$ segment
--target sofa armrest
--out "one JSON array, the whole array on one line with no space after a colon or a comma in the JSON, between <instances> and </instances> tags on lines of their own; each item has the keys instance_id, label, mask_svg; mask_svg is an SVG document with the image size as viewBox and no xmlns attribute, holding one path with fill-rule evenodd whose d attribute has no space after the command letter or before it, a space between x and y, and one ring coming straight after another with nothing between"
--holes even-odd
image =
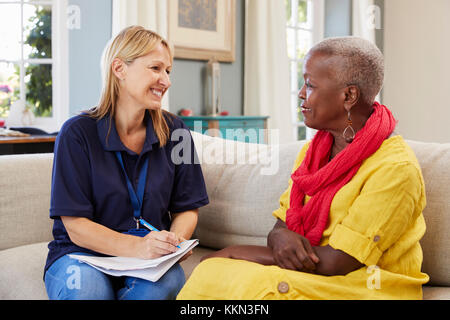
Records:
<instances>
[{"instance_id":1,"label":"sofa armrest","mask_svg":"<svg viewBox=\"0 0 450 320\"><path fill-rule=\"evenodd\" d=\"M12 155L0 156L0 250L18 246L40 242L49 241L52 239L51 230L53 224L49 216L50 196L53 154L28 154L26 155Z\"/></svg>"}]
</instances>

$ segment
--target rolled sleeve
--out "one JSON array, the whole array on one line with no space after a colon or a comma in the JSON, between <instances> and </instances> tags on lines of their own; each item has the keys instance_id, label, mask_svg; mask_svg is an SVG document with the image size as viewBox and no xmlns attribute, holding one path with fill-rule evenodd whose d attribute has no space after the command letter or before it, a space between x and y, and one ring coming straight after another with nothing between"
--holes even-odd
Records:
<instances>
[{"instance_id":1,"label":"rolled sleeve","mask_svg":"<svg viewBox=\"0 0 450 320\"><path fill-rule=\"evenodd\" d=\"M362 263L369 265L375 265L381 256L383 254L377 246L377 243L365 235L351 229L343 224L338 224L336 228L331 236L329 242L330 246L334 248L345 252L353 257Z\"/></svg>"},{"instance_id":2,"label":"rolled sleeve","mask_svg":"<svg viewBox=\"0 0 450 320\"><path fill-rule=\"evenodd\" d=\"M375 265L385 251L395 244L421 212L422 182L418 169L410 163L400 163L385 166L376 171L367 181L358 196L349 209L348 215L336 227L330 235L329 245L335 249L343 251L355 258L365 265Z\"/></svg>"}]
</instances>

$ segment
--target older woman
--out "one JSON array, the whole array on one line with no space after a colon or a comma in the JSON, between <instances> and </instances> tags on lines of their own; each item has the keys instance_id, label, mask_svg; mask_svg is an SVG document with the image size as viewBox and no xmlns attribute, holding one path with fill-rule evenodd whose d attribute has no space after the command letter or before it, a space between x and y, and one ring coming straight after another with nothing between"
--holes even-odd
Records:
<instances>
[{"instance_id":1,"label":"older woman","mask_svg":"<svg viewBox=\"0 0 450 320\"><path fill-rule=\"evenodd\" d=\"M304 146L296 159L288 189L281 195L279 208L273 212L277 222L268 236L267 247L253 246L237 246L226 248L210 255L197 267L180 293L177 299L422 299L422 285L428 281L428 275L421 273L422 253L419 241L426 230L422 213L426 200L421 170L413 153L401 136L394 134L396 122L388 108L373 101L383 85L384 65L381 52L371 42L355 37L327 38L312 48L305 58L304 71L305 83L298 96L305 101L301 106L306 126L319 130L312 141Z\"/></svg>"},{"instance_id":2,"label":"older woman","mask_svg":"<svg viewBox=\"0 0 450 320\"><path fill-rule=\"evenodd\" d=\"M76 253L88 255L107 255L142 258L146 259L159 257L176 251L179 241L190 238L196 225L198 208L209 203L200 166L192 162L184 163L172 158L172 151L180 145L170 137L175 130L181 130L188 139L189 130L178 117L161 110L161 101L171 84L169 76L172 69L172 54L168 43L154 32L137 26L133 26L125 29L113 39L106 49L103 62L104 74L103 94L98 106L82 114L69 119L63 126L56 140L52 183L50 216L54 221L53 233L54 239L49 245L49 252L45 268L45 285L50 299L174 299L185 282L184 273L180 265L176 263L157 283L133 277L114 278L72 258L67 254ZM161 231L148 232L140 223L142 218ZM194 160L193 152L183 156ZM185 150L195 150L192 145Z\"/></svg>"}]
</instances>

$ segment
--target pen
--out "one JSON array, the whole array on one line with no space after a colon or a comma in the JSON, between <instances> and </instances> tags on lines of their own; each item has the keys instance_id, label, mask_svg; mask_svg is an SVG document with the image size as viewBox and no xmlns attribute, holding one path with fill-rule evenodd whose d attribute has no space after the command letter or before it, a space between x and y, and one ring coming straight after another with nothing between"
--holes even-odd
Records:
<instances>
[{"instance_id":1,"label":"pen","mask_svg":"<svg viewBox=\"0 0 450 320\"><path fill-rule=\"evenodd\" d=\"M152 231L156 231L159 232L159 230L157 229L149 223L143 219L141 219L143 218L139 219L139 222L150 230ZM177 244L177 248L180 248L179 244L178 246Z\"/></svg>"}]
</instances>

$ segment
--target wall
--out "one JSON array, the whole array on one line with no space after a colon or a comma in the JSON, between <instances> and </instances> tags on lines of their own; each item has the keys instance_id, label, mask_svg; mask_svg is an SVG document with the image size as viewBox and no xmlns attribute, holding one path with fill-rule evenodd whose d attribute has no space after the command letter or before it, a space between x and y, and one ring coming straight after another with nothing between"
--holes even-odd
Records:
<instances>
[{"instance_id":1,"label":"wall","mask_svg":"<svg viewBox=\"0 0 450 320\"><path fill-rule=\"evenodd\" d=\"M399 122L398 127L398 132L408 139L431 142L450 142L450 131L449 127L450 111L448 95L450 91L450 80L448 76L450 72L450 40L449 36L450 32L450 1L444 0L423 1L419 0L397 0L385 2L385 41L384 46L386 66L386 72L384 90L384 103L391 108Z\"/></svg>"},{"instance_id":2,"label":"wall","mask_svg":"<svg viewBox=\"0 0 450 320\"><path fill-rule=\"evenodd\" d=\"M68 5L77 5L80 7L81 17L80 29L69 30L69 86L70 116L74 115L93 106L97 105L100 97L101 89L101 77L100 62L102 53L105 46L111 37L112 9L112 0L70 0Z\"/></svg>"},{"instance_id":3,"label":"wall","mask_svg":"<svg viewBox=\"0 0 450 320\"><path fill-rule=\"evenodd\" d=\"M385 17L385 13L384 15L385 7L385 0L375 0L374 3L376 5L380 8L381 14L381 19L380 24L381 28L380 29L376 29L375 32L376 43L379 49L383 52L384 52L384 33L385 21L384 23Z\"/></svg>"},{"instance_id":4,"label":"wall","mask_svg":"<svg viewBox=\"0 0 450 320\"><path fill-rule=\"evenodd\" d=\"M195 115L199 115L204 114L206 108L204 86L205 88L206 68L207 61L200 61L175 59L174 64L173 71L171 75L172 86L169 92L169 97L170 111L175 113L182 108L188 108L193 110ZM244 55L245 13L245 0L236 0L236 60L232 63L221 63L221 84L222 110L230 111L230 115L243 115L243 109L244 68Z\"/></svg>"},{"instance_id":5,"label":"wall","mask_svg":"<svg viewBox=\"0 0 450 320\"><path fill-rule=\"evenodd\" d=\"M112 14L112 0L70 0L68 4L79 5L81 10L81 29L69 31L70 97L70 115L76 114L80 111L93 106L97 104L100 96L101 88L101 81L100 60L103 49L111 36ZM173 72L171 76L172 86L169 92L170 111L175 113L182 108L191 108L195 114L202 114L206 108L204 98L206 62L201 61L174 59ZM222 99L222 110L228 110L231 115L241 115L243 111L244 64L244 16L245 4L244 0L238 0L236 11L236 60L232 63L221 63Z\"/></svg>"},{"instance_id":6,"label":"wall","mask_svg":"<svg viewBox=\"0 0 450 320\"><path fill-rule=\"evenodd\" d=\"M334 37L351 35L351 20L352 15L351 11L352 9L351 0L325 0L325 20L324 37Z\"/></svg>"},{"instance_id":7,"label":"wall","mask_svg":"<svg viewBox=\"0 0 450 320\"><path fill-rule=\"evenodd\" d=\"M352 0L325 0L325 37L332 37L352 35ZM374 0L373 4L380 8L381 14L380 29L375 29L375 42L379 49L383 52L384 48L384 0Z\"/></svg>"}]
</instances>

